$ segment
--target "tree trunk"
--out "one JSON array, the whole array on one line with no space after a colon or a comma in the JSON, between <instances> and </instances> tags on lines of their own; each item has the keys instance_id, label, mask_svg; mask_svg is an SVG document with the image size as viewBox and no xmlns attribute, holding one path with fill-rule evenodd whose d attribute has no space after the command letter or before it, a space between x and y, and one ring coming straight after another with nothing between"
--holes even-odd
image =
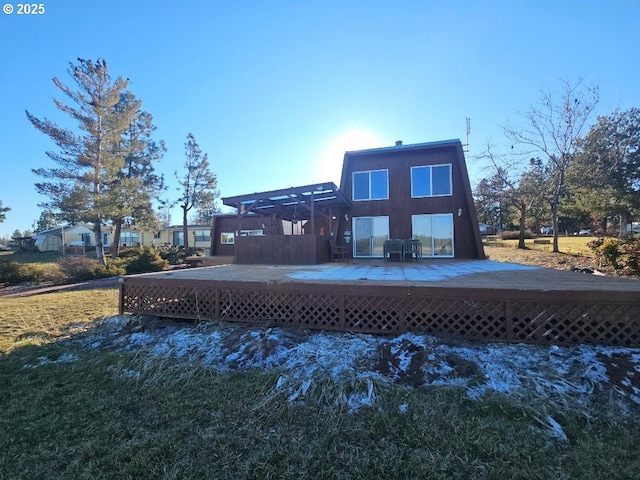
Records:
<instances>
[{"instance_id":1,"label":"tree trunk","mask_svg":"<svg viewBox=\"0 0 640 480\"><path fill-rule=\"evenodd\" d=\"M520 212L519 226L519 230L518 249L526 249L525 242L526 218L526 206L522 203L519 208Z\"/></svg>"},{"instance_id":2,"label":"tree trunk","mask_svg":"<svg viewBox=\"0 0 640 480\"><path fill-rule=\"evenodd\" d=\"M188 208L187 208L183 206L183 239L185 251L189 250L188 226Z\"/></svg>"},{"instance_id":3,"label":"tree trunk","mask_svg":"<svg viewBox=\"0 0 640 480\"><path fill-rule=\"evenodd\" d=\"M96 253L98 261L100 265L106 266L106 261L104 253L104 247L102 239L101 221L98 218L94 223L94 230L96 237Z\"/></svg>"},{"instance_id":4,"label":"tree trunk","mask_svg":"<svg viewBox=\"0 0 640 480\"><path fill-rule=\"evenodd\" d=\"M554 201L551 207L552 218L553 238L553 247L552 251L556 253L560 252L559 251L558 240L558 204Z\"/></svg>"},{"instance_id":5,"label":"tree trunk","mask_svg":"<svg viewBox=\"0 0 640 480\"><path fill-rule=\"evenodd\" d=\"M560 198L564 187L564 179L565 181L564 171L561 171L556 185L553 193L553 197L551 206L553 227L553 247L552 251L555 253L559 253L558 236L558 211L560 202Z\"/></svg>"},{"instance_id":6,"label":"tree trunk","mask_svg":"<svg viewBox=\"0 0 640 480\"><path fill-rule=\"evenodd\" d=\"M626 214L620 213L619 217L620 221L619 230L619 238L624 238L628 233L626 228L627 222Z\"/></svg>"},{"instance_id":7,"label":"tree trunk","mask_svg":"<svg viewBox=\"0 0 640 480\"><path fill-rule=\"evenodd\" d=\"M114 236L111 254L111 257L114 258L118 256L120 252L121 235L122 227L122 219L118 219L115 223Z\"/></svg>"}]
</instances>

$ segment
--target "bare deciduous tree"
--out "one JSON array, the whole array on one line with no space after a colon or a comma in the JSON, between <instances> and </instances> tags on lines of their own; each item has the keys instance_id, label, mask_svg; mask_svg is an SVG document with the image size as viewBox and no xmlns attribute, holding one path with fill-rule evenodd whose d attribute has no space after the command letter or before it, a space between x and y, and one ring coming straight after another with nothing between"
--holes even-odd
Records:
<instances>
[{"instance_id":1,"label":"bare deciduous tree","mask_svg":"<svg viewBox=\"0 0 640 480\"><path fill-rule=\"evenodd\" d=\"M566 173L572 161L580 136L583 132L599 101L599 88L595 86L587 86L581 78L574 84L564 80L559 96L547 91L542 91L540 100L527 111L521 114L526 125L522 127L508 126L504 128L505 135L513 144L525 149L520 153L528 157L539 156L546 161L551 180L551 214L553 226L553 251L558 253L558 211L566 188Z\"/></svg>"},{"instance_id":2,"label":"bare deciduous tree","mask_svg":"<svg viewBox=\"0 0 640 480\"><path fill-rule=\"evenodd\" d=\"M485 151L476 158L489 161L493 170L492 179L493 183L500 186L498 197L503 205L511 205L518 213L519 237L518 248L525 249L526 223L527 215L537 209L547 194L543 184L545 176L541 161L533 158L529 159L527 166L523 166L520 160L508 155L494 153L492 145L488 144Z\"/></svg>"}]
</instances>

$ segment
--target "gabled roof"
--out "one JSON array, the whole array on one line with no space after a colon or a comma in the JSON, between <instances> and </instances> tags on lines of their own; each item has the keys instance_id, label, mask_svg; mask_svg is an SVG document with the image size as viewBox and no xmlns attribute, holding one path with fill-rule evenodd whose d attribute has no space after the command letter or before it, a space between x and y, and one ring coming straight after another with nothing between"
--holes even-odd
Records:
<instances>
[{"instance_id":1,"label":"gabled roof","mask_svg":"<svg viewBox=\"0 0 640 480\"><path fill-rule=\"evenodd\" d=\"M345 156L347 155L351 156L356 155L382 153L392 151L397 151L423 149L438 148L461 145L461 141L458 139L452 139L448 140L445 140L404 145L405 144L399 144L387 147L381 147L361 150L349 151L345 152Z\"/></svg>"},{"instance_id":2,"label":"gabled roof","mask_svg":"<svg viewBox=\"0 0 640 480\"><path fill-rule=\"evenodd\" d=\"M309 219L311 208L335 208L347 207L351 204L332 181L302 186L229 197L222 197L223 204L232 207L237 208L240 213L253 212L263 215L275 214L285 219Z\"/></svg>"},{"instance_id":3,"label":"gabled roof","mask_svg":"<svg viewBox=\"0 0 640 480\"><path fill-rule=\"evenodd\" d=\"M452 148L459 149L459 154L461 158L464 158L461 141L458 139L437 141L405 145L400 143L393 146L351 151L345 152L343 163L341 178L341 188L344 188L346 180L345 176L348 169L349 159L353 157L368 155L385 154L410 151L415 150L427 150L441 148Z\"/></svg>"}]
</instances>

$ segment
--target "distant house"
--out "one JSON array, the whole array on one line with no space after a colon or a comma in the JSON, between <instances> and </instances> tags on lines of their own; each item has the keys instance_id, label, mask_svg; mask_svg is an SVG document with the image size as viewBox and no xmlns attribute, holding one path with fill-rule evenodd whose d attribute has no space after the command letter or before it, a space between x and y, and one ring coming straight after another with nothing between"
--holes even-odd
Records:
<instances>
[{"instance_id":1,"label":"distant house","mask_svg":"<svg viewBox=\"0 0 640 480\"><path fill-rule=\"evenodd\" d=\"M77 224L77 225L66 227L61 231L62 242L67 246L96 246L96 237L93 229L93 225L83 224Z\"/></svg>"},{"instance_id":2,"label":"distant house","mask_svg":"<svg viewBox=\"0 0 640 480\"><path fill-rule=\"evenodd\" d=\"M35 237L35 245L42 251L62 251L62 244L66 247L95 247L97 241L93 226L89 224L77 224L72 226L58 227L40 232ZM150 246L184 246L184 234L183 225L164 227L154 231L133 226L121 229L120 242L121 247ZM190 247L201 248L206 250L210 249L212 228L208 225L188 225L187 229ZM114 227L105 224L102 228L102 242L104 247L109 247L113 245L114 235Z\"/></svg>"},{"instance_id":3,"label":"distant house","mask_svg":"<svg viewBox=\"0 0 640 480\"><path fill-rule=\"evenodd\" d=\"M174 225L172 226L164 227L154 232L139 232L145 236L140 242L141 245L153 245L158 246L162 245L173 246L184 246L184 229L182 225ZM209 225L191 224L187 226L188 243L190 248L200 248L208 250L211 244L211 235L212 227Z\"/></svg>"},{"instance_id":4,"label":"distant house","mask_svg":"<svg viewBox=\"0 0 640 480\"><path fill-rule=\"evenodd\" d=\"M329 240L333 239L338 246L346 246L351 258L383 258L385 241L391 239L415 239L421 242L423 258L485 258L461 142L457 140L444 141L407 145L398 142L395 146L347 152L344 157L340 188L328 182L223 198L223 204L236 208L237 215L217 219L218 225L227 225L221 231L219 226L212 236L211 253L222 251L223 242L229 242L232 234L235 240L233 249L237 263L321 263L329 259ZM263 234L258 238L242 238L242 232L256 230L256 224L261 224ZM295 233L294 225L301 226Z\"/></svg>"},{"instance_id":5,"label":"distant house","mask_svg":"<svg viewBox=\"0 0 640 480\"><path fill-rule=\"evenodd\" d=\"M62 252L63 246L95 246L95 236L92 225L81 224L65 227L57 227L38 232L34 237L34 245L38 250L43 252L48 251Z\"/></svg>"},{"instance_id":6,"label":"distant house","mask_svg":"<svg viewBox=\"0 0 640 480\"><path fill-rule=\"evenodd\" d=\"M498 232L498 228L494 225L483 223L479 223L479 230L482 236L483 235L496 235Z\"/></svg>"}]
</instances>

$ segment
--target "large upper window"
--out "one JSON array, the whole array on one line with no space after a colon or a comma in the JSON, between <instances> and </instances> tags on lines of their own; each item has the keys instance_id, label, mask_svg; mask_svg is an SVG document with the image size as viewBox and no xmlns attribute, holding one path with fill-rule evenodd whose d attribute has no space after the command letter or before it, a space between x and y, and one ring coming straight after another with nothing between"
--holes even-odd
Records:
<instances>
[{"instance_id":1,"label":"large upper window","mask_svg":"<svg viewBox=\"0 0 640 480\"><path fill-rule=\"evenodd\" d=\"M388 191L388 170L382 170L353 172L353 201L376 200L385 200L389 198Z\"/></svg>"},{"instance_id":2,"label":"large upper window","mask_svg":"<svg viewBox=\"0 0 640 480\"><path fill-rule=\"evenodd\" d=\"M451 167L450 163L443 165L416 166L411 168L411 193L412 197L448 196L452 194Z\"/></svg>"}]
</instances>

